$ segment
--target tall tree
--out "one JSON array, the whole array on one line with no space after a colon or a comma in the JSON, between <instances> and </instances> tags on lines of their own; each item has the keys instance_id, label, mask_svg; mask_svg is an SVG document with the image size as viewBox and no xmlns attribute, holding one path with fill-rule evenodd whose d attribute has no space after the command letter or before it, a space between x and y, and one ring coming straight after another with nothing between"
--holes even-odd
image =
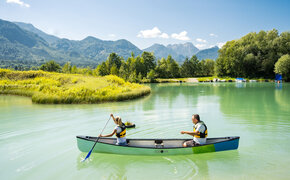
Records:
<instances>
[{"instance_id":1,"label":"tall tree","mask_svg":"<svg viewBox=\"0 0 290 180\"><path fill-rule=\"evenodd\" d=\"M141 56L143 58L144 62L145 69L146 75L150 70L155 69L156 65L156 64L155 60L156 61L153 53L147 52L144 51Z\"/></svg>"},{"instance_id":2,"label":"tall tree","mask_svg":"<svg viewBox=\"0 0 290 180\"><path fill-rule=\"evenodd\" d=\"M279 59L275 64L275 73L280 74L282 74L284 79L287 81L289 81L290 79L290 56L289 54L285 54L287 55L284 55L280 58Z\"/></svg>"},{"instance_id":3,"label":"tall tree","mask_svg":"<svg viewBox=\"0 0 290 180\"><path fill-rule=\"evenodd\" d=\"M111 53L108 57L107 62L107 66L109 70L111 69L113 65L116 65L117 69L119 69L121 65L121 57L119 56L115 53Z\"/></svg>"}]
</instances>

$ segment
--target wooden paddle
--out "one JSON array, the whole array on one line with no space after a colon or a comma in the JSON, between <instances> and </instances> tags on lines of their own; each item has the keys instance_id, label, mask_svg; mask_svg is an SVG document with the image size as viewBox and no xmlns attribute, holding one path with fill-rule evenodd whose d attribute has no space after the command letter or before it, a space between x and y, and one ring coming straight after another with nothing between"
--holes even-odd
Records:
<instances>
[{"instance_id":1,"label":"wooden paddle","mask_svg":"<svg viewBox=\"0 0 290 180\"><path fill-rule=\"evenodd\" d=\"M98 141L99 141L100 137L98 135L98 137L92 148L87 155L84 160L81 161L83 162L90 157L91 154L94 148ZM102 134L109 121L111 117L110 115L110 117L106 123L103 129L100 134Z\"/></svg>"}]
</instances>

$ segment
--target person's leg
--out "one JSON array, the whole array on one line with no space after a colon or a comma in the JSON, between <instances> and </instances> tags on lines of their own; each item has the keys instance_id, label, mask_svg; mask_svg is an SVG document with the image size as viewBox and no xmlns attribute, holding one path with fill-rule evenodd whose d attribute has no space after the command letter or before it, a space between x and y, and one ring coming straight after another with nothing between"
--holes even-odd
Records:
<instances>
[{"instance_id":1,"label":"person's leg","mask_svg":"<svg viewBox=\"0 0 290 180\"><path fill-rule=\"evenodd\" d=\"M193 147L195 144L196 143L192 140L188 140L190 141L185 141L182 146L185 147Z\"/></svg>"}]
</instances>

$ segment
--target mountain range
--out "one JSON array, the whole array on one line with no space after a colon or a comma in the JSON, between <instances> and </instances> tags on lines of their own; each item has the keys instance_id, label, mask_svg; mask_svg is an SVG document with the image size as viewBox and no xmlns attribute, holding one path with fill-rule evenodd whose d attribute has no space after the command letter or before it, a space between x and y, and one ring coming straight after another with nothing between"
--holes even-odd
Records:
<instances>
[{"instance_id":1,"label":"mountain range","mask_svg":"<svg viewBox=\"0 0 290 180\"><path fill-rule=\"evenodd\" d=\"M142 50L145 51L154 52L154 55L159 59L163 57L165 57L165 58L169 55L171 55L177 62L182 63L185 59L186 57L190 58L194 55L196 55L199 60L206 59L213 59L215 60L218 56L218 52L219 48L216 46L206 49L200 50L193 45L192 43L188 42L187 43L181 44L170 44L166 46L165 46L161 44L154 44L151 46Z\"/></svg>"},{"instance_id":2,"label":"mountain range","mask_svg":"<svg viewBox=\"0 0 290 180\"><path fill-rule=\"evenodd\" d=\"M63 64L68 61L78 66L91 66L95 67L100 62L105 61L110 53L114 52L126 59L133 53L136 55L140 55L144 51L148 51L153 52L157 58L167 57L169 54L180 63L187 57L191 57L195 53L199 59L205 59L207 58L216 59L217 55L218 47L202 50L200 50L191 43L175 44L165 46L160 44L155 44L150 47L143 50L140 49L130 42L124 39L122 39L115 41L106 41L90 36L89 36L82 40L71 40L50 35L38 29L31 24L20 22L11 22L0 19L0 67L5 67L19 65L38 66L49 60L54 60L61 64Z\"/></svg>"}]
</instances>

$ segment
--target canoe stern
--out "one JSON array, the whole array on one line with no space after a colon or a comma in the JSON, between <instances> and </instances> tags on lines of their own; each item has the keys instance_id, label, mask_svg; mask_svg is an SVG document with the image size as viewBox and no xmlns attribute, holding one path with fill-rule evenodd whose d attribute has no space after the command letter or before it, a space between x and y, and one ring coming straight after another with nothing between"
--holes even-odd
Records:
<instances>
[{"instance_id":1,"label":"canoe stern","mask_svg":"<svg viewBox=\"0 0 290 180\"><path fill-rule=\"evenodd\" d=\"M238 137L234 139L233 140L221 142L214 144L214 147L216 152L220 151L233 150L238 149L239 143L239 137Z\"/></svg>"}]
</instances>

